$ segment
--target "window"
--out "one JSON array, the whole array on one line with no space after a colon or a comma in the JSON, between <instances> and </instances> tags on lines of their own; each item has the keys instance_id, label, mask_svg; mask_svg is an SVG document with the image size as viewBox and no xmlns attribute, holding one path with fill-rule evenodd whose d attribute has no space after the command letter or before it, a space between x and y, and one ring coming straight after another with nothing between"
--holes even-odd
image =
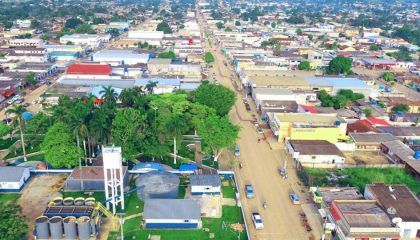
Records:
<instances>
[{"instance_id":1,"label":"window","mask_svg":"<svg viewBox=\"0 0 420 240\"><path fill-rule=\"evenodd\" d=\"M184 220L185 224L186 223L190 222L190 220Z\"/></svg>"},{"instance_id":2,"label":"window","mask_svg":"<svg viewBox=\"0 0 420 240\"><path fill-rule=\"evenodd\" d=\"M316 160L316 156L315 156L310 157L314 160L315 158Z\"/></svg>"}]
</instances>

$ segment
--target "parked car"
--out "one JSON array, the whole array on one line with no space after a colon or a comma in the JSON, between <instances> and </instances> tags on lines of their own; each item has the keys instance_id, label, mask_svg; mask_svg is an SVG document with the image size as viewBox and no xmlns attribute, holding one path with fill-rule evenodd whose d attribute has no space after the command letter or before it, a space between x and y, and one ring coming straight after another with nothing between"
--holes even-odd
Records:
<instances>
[{"instance_id":1,"label":"parked car","mask_svg":"<svg viewBox=\"0 0 420 240\"><path fill-rule=\"evenodd\" d=\"M15 99L11 98L13 99L9 99L7 102L8 105L10 105L14 103L15 101Z\"/></svg>"},{"instance_id":2,"label":"parked car","mask_svg":"<svg viewBox=\"0 0 420 240\"><path fill-rule=\"evenodd\" d=\"M253 185L248 184L246 185L245 186L245 190L247 199L248 198L253 198L254 196L254 190L252 186Z\"/></svg>"},{"instance_id":3,"label":"parked car","mask_svg":"<svg viewBox=\"0 0 420 240\"><path fill-rule=\"evenodd\" d=\"M300 202L299 197L296 193L293 192L289 193L289 196L292 202L292 204L296 205L300 204Z\"/></svg>"},{"instance_id":4,"label":"parked car","mask_svg":"<svg viewBox=\"0 0 420 240\"><path fill-rule=\"evenodd\" d=\"M252 212L252 220L256 229L258 230L262 230L264 227L261 216L258 212L254 212L253 214Z\"/></svg>"},{"instance_id":5,"label":"parked car","mask_svg":"<svg viewBox=\"0 0 420 240\"><path fill-rule=\"evenodd\" d=\"M236 156L240 156L240 151L238 146L236 144L234 151L234 155Z\"/></svg>"},{"instance_id":6,"label":"parked car","mask_svg":"<svg viewBox=\"0 0 420 240\"><path fill-rule=\"evenodd\" d=\"M19 104L24 102L24 98L20 98L16 100L15 103Z\"/></svg>"}]
</instances>

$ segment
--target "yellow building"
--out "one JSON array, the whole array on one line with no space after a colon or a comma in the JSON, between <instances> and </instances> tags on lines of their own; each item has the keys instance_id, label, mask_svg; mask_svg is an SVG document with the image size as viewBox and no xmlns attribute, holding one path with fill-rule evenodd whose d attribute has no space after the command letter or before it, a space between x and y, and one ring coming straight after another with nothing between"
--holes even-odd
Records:
<instances>
[{"instance_id":1,"label":"yellow building","mask_svg":"<svg viewBox=\"0 0 420 240\"><path fill-rule=\"evenodd\" d=\"M269 119L269 124L272 131L277 138L279 142L283 142L287 138L293 140L325 140L334 143L347 138L346 133L347 124L343 119L336 116L336 114L320 114L298 113L268 113Z\"/></svg>"}]
</instances>

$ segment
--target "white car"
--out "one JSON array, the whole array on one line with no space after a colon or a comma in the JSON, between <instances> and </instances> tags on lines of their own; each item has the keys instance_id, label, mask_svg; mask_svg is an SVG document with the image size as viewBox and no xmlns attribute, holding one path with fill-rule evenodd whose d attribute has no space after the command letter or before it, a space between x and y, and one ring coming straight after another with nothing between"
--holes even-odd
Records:
<instances>
[{"instance_id":1,"label":"white car","mask_svg":"<svg viewBox=\"0 0 420 240\"><path fill-rule=\"evenodd\" d=\"M262 220L262 219L259 213L255 212L253 213L252 214L252 220L256 229L258 230L262 230L264 227Z\"/></svg>"}]
</instances>

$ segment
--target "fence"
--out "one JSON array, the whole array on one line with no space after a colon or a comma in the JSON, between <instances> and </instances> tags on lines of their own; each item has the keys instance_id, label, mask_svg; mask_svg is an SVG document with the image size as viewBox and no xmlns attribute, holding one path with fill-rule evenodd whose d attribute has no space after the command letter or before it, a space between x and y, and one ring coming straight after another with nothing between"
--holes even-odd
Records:
<instances>
[{"instance_id":1,"label":"fence","mask_svg":"<svg viewBox=\"0 0 420 240\"><path fill-rule=\"evenodd\" d=\"M303 163L305 164L302 164L304 168L326 168L324 169L341 168L404 168L404 164L395 164L391 163L379 164L321 164L311 163L313 164L307 163Z\"/></svg>"}]
</instances>

